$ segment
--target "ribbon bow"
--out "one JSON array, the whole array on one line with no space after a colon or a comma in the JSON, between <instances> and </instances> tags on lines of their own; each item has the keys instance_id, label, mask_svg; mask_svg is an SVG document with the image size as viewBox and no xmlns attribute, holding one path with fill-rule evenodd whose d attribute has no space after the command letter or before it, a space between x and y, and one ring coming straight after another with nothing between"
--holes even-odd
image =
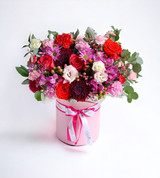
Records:
<instances>
[{"instance_id":1,"label":"ribbon bow","mask_svg":"<svg viewBox=\"0 0 160 178\"><path fill-rule=\"evenodd\" d=\"M87 108L81 110L77 110L74 108L70 106L65 105L61 103L58 101L56 101L56 106L58 110L62 112L67 116L72 116L72 117L67 128L67 139L75 144L77 144L78 140L79 140L82 128L83 127L84 132L87 145L88 144L92 144L91 134L90 131L87 119L86 118L86 117L90 117L94 115L95 112L99 110L100 106L100 104L98 103L91 106ZM77 130L77 120L78 118L80 122L80 130L78 134Z\"/></svg>"}]
</instances>

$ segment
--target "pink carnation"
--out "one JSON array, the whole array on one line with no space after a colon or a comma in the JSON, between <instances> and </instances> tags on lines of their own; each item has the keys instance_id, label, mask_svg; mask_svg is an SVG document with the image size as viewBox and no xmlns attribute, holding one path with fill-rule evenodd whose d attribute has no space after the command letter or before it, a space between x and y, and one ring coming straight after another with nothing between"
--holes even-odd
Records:
<instances>
[{"instance_id":1,"label":"pink carnation","mask_svg":"<svg viewBox=\"0 0 160 178\"><path fill-rule=\"evenodd\" d=\"M108 92L112 95L116 97L120 96L122 93L123 88L120 82L119 81L115 81L112 85L108 87Z\"/></svg>"},{"instance_id":2,"label":"pink carnation","mask_svg":"<svg viewBox=\"0 0 160 178\"><path fill-rule=\"evenodd\" d=\"M86 42L79 41L81 42L77 43L75 47L77 48L75 49L78 49L80 51L86 50L86 49L90 48L89 44Z\"/></svg>"},{"instance_id":3,"label":"pink carnation","mask_svg":"<svg viewBox=\"0 0 160 178\"><path fill-rule=\"evenodd\" d=\"M129 75L128 78L130 80L135 80L137 77L137 73L136 73L132 70L131 70Z\"/></svg>"},{"instance_id":4,"label":"pink carnation","mask_svg":"<svg viewBox=\"0 0 160 178\"><path fill-rule=\"evenodd\" d=\"M29 72L29 77L28 75L29 80L35 81L33 80L36 80L39 76L40 78L40 73L38 71L34 70L33 72Z\"/></svg>"},{"instance_id":5,"label":"pink carnation","mask_svg":"<svg viewBox=\"0 0 160 178\"><path fill-rule=\"evenodd\" d=\"M106 38L103 36L97 36L95 40L95 42L98 44L102 44L100 45L104 44L105 40L106 42Z\"/></svg>"},{"instance_id":6,"label":"pink carnation","mask_svg":"<svg viewBox=\"0 0 160 178\"><path fill-rule=\"evenodd\" d=\"M77 43L81 41L85 41L82 39L86 37L82 35L79 35L76 39L76 41Z\"/></svg>"},{"instance_id":7,"label":"pink carnation","mask_svg":"<svg viewBox=\"0 0 160 178\"><path fill-rule=\"evenodd\" d=\"M45 96L51 99L55 97L56 95L55 87L48 86L46 91L44 92Z\"/></svg>"},{"instance_id":8,"label":"pink carnation","mask_svg":"<svg viewBox=\"0 0 160 178\"><path fill-rule=\"evenodd\" d=\"M43 41L43 48L50 47L50 49L53 45L53 40L49 40L47 39Z\"/></svg>"}]
</instances>

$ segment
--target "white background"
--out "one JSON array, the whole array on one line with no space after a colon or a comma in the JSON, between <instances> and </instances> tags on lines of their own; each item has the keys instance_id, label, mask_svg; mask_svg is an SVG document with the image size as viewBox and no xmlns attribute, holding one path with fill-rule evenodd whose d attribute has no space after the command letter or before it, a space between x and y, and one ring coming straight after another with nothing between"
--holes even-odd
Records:
<instances>
[{"instance_id":1,"label":"white background","mask_svg":"<svg viewBox=\"0 0 160 178\"><path fill-rule=\"evenodd\" d=\"M120 0L104 0L100 1L88 0L83 0L79 1L73 0L54 0L50 1L32 0L0 0L0 103L0 178L62 178L66 177L75 178L85 178L89 177L96 178L160 178L160 156L159 152L160 148L160 77L160 21L160 0ZM126 98L120 99L107 98L102 105L101 112L101 127L99 140L94 143L92 147L71 147L60 142L55 135L55 102L45 103L38 103L34 98L27 86L21 86L23 79L15 70L15 66L25 65L28 59L23 57L26 51L20 48L26 43L29 33L34 33L37 38L44 39L46 38L48 30L58 31L58 33L75 31L78 27L83 34L88 25L94 28L99 34L103 34L110 29L111 24L122 29L120 40L123 48L129 48L132 52L138 51L144 60L143 70L142 74L143 76L135 86L135 90L139 93L140 99L130 104L127 103Z\"/></svg>"}]
</instances>

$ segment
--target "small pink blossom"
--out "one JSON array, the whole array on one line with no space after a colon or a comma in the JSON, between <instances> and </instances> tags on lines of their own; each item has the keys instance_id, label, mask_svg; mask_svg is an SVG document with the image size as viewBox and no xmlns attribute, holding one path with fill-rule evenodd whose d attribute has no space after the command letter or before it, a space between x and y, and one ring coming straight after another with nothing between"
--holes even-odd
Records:
<instances>
[{"instance_id":1,"label":"small pink blossom","mask_svg":"<svg viewBox=\"0 0 160 178\"><path fill-rule=\"evenodd\" d=\"M88 43L86 42L79 41L81 42L77 43L75 47L77 48L75 49L78 49L80 51L86 50L88 48L89 50L90 47Z\"/></svg>"},{"instance_id":2,"label":"small pink blossom","mask_svg":"<svg viewBox=\"0 0 160 178\"><path fill-rule=\"evenodd\" d=\"M137 73L136 73L132 70L131 70L129 75L128 78L130 80L135 80L137 77Z\"/></svg>"},{"instance_id":3,"label":"small pink blossom","mask_svg":"<svg viewBox=\"0 0 160 178\"><path fill-rule=\"evenodd\" d=\"M33 80L31 81L38 79L36 78L40 77L40 73L38 71L34 70L33 72L29 72L29 78L28 76L29 80Z\"/></svg>"},{"instance_id":4,"label":"small pink blossom","mask_svg":"<svg viewBox=\"0 0 160 178\"><path fill-rule=\"evenodd\" d=\"M104 36L107 38L109 38L110 34L111 36L115 36L117 35L113 32L115 31L110 30L112 31L108 31Z\"/></svg>"},{"instance_id":5,"label":"small pink blossom","mask_svg":"<svg viewBox=\"0 0 160 178\"><path fill-rule=\"evenodd\" d=\"M71 65L67 66L64 68L63 74L63 78L66 80L63 82L69 82L69 83L73 82L76 78L78 74L78 72L76 68Z\"/></svg>"},{"instance_id":6,"label":"small pink blossom","mask_svg":"<svg viewBox=\"0 0 160 178\"><path fill-rule=\"evenodd\" d=\"M95 42L98 44L102 44L100 45L104 44L105 40L106 42L106 38L103 36L97 36L95 40Z\"/></svg>"},{"instance_id":7,"label":"small pink blossom","mask_svg":"<svg viewBox=\"0 0 160 178\"><path fill-rule=\"evenodd\" d=\"M47 39L43 41L43 48L50 47L50 49L53 45L53 40L49 40Z\"/></svg>"},{"instance_id":8,"label":"small pink blossom","mask_svg":"<svg viewBox=\"0 0 160 178\"><path fill-rule=\"evenodd\" d=\"M119 81L115 81L108 89L108 92L112 95L116 97L120 96L122 93L123 89L122 85Z\"/></svg>"},{"instance_id":9,"label":"small pink blossom","mask_svg":"<svg viewBox=\"0 0 160 178\"><path fill-rule=\"evenodd\" d=\"M76 43L79 43L80 41L84 42L84 40L82 40L86 37L82 35L80 35L76 38L75 42L76 40Z\"/></svg>"},{"instance_id":10,"label":"small pink blossom","mask_svg":"<svg viewBox=\"0 0 160 178\"><path fill-rule=\"evenodd\" d=\"M45 96L49 98L50 99L54 98L56 96L56 92L55 87L53 87L49 86L49 88L48 86L46 91L44 91Z\"/></svg>"}]
</instances>

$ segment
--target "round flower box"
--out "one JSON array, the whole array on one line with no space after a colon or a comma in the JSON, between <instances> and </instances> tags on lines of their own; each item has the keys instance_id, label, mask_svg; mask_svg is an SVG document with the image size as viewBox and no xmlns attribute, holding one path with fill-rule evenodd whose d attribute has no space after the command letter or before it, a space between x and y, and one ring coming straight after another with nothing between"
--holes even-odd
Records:
<instances>
[{"instance_id":1,"label":"round flower box","mask_svg":"<svg viewBox=\"0 0 160 178\"><path fill-rule=\"evenodd\" d=\"M75 146L86 145L87 143L91 143L95 141L96 141L99 135L100 119L100 107L98 106L99 107L95 109L95 111L91 117L85 117L85 118L87 122L90 134L90 135L86 136L87 132L85 135L85 128L84 124L83 126L81 125L81 121L78 115L76 116L75 121L75 129L77 140L78 141L72 142L72 141L68 139L68 133L67 131L69 127L69 125L73 116L67 116L62 110L57 107L56 112L56 134L57 136L61 141L70 145L77 145ZM82 110L96 105L95 103L87 102L77 102L75 103L60 99L57 99L57 104L59 104L59 103L68 107L68 106L75 109L76 110ZM91 139L91 140L87 140L87 139ZM82 128L80 127L82 126ZM90 137L91 135L91 138Z\"/></svg>"}]
</instances>

